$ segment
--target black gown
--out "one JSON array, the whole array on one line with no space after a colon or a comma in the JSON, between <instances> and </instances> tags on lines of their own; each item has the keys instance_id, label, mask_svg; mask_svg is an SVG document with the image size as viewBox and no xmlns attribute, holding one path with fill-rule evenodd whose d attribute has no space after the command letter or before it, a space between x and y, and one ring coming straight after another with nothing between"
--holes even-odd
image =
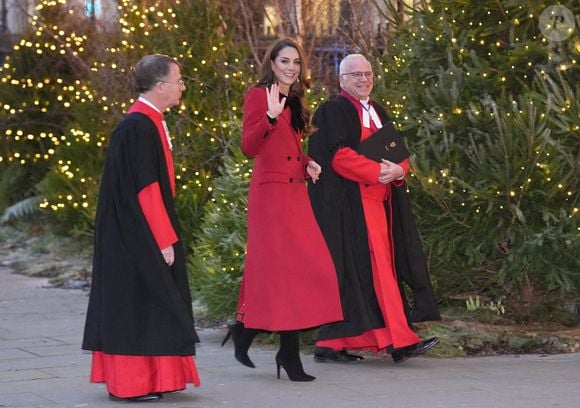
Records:
<instances>
[{"instance_id":1,"label":"black gown","mask_svg":"<svg viewBox=\"0 0 580 408\"><path fill-rule=\"evenodd\" d=\"M195 343L199 341L194 325L184 252L181 241L174 244L175 262L171 268L166 264L139 204L138 194L141 189L155 182L159 183L163 200L174 231L179 232L163 150L156 126L146 115L137 112L129 114L116 128L111 138L102 179L95 224L94 255L92 281L82 349L112 354L146 356L189 356L195 354Z\"/></svg>"},{"instance_id":2,"label":"black gown","mask_svg":"<svg viewBox=\"0 0 580 408\"><path fill-rule=\"evenodd\" d=\"M367 331L385 326L374 290L369 246L360 190L358 183L343 178L333 171L323 171L317 184L309 184L309 193L314 212L330 250L337 270L345 321L324 326L319 331L319 340L357 336ZM410 322L441 319L428 274L427 266L405 185L402 186L392 188L390 202L385 202L385 212L390 216L389 206L392 206L392 217L389 221L392 229L396 271L407 317ZM332 169L331 163L336 151L343 147L357 148L361 135L360 120L355 106L343 96L338 97L320 106L313 118L314 127L319 129L309 138L308 155L325 169ZM386 112L379 104L373 104L383 124L390 121ZM411 302L407 301L405 286L411 289Z\"/></svg>"}]
</instances>

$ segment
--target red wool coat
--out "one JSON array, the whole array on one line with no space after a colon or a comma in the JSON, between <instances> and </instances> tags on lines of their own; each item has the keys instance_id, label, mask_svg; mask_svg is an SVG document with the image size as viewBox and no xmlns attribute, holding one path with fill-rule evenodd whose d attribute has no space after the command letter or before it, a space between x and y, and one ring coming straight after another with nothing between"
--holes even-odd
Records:
<instances>
[{"instance_id":1,"label":"red wool coat","mask_svg":"<svg viewBox=\"0 0 580 408\"><path fill-rule=\"evenodd\" d=\"M267 101L265 88L256 87L249 90L244 100L244 119L242 135L242 149L247 156L255 158L248 199L248 231L247 252L238 308L238 318L246 327L274 331L304 329L343 319L336 274L332 259L312 211L305 182L305 167L310 159L301 152L300 135L291 126L291 112L288 106L273 125L266 119Z\"/></svg>"}]
</instances>

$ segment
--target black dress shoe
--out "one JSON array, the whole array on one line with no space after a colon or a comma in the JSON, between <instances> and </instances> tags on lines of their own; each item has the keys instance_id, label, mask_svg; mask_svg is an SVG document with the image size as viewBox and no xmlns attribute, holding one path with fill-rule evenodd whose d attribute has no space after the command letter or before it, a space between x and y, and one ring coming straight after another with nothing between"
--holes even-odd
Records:
<instances>
[{"instance_id":1,"label":"black dress shoe","mask_svg":"<svg viewBox=\"0 0 580 408\"><path fill-rule=\"evenodd\" d=\"M429 350L437 344L438 344L439 340L436 336L427 340L423 340L413 345L401 348L396 349L392 351L391 356L395 363L400 363L410 358L416 357L424 353Z\"/></svg>"},{"instance_id":2,"label":"black dress shoe","mask_svg":"<svg viewBox=\"0 0 580 408\"><path fill-rule=\"evenodd\" d=\"M185 390L185 388L181 388L183 389L178 389L174 390L164 391L158 394L164 395L162 394L171 394L180 392Z\"/></svg>"},{"instance_id":3,"label":"black dress shoe","mask_svg":"<svg viewBox=\"0 0 580 408\"><path fill-rule=\"evenodd\" d=\"M348 353L347 350L335 351L330 348L322 347L315 347L314 354L314 361L323 363L328 362L343 362L345 363L357 361L364 360L364 357Z\"/></svg>"},{"instance_id":4,"label":"black dress shoe","mask_svg":"<svg viewBox=\"0 0 580 408\"><path fill-rule=\"evenodd\" d=\"M109 399L112 401L116 401L139 402L149 402L158 400L163 398L163 395L159 393L153 393L145 395L132 397L118 397L110 393L109 394Z\"/></svg>"}]
</instances>

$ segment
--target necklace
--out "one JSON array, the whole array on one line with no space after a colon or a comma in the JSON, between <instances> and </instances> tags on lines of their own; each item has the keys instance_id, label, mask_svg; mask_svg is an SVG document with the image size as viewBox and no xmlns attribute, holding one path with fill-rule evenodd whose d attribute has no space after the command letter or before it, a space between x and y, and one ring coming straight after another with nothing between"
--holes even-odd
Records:
<instances>
[{"instance_id":1,"label":"necklace","mask_svg":"<svg viewBox=\"0 0 580 408\"><path fill-rule=\"evenodd\" d=\"M371 105L370 104L366 104L366 105L362 102L360 102L360 103L362 107L366 112L370 112Z\"/></svg>"}]
</instances>

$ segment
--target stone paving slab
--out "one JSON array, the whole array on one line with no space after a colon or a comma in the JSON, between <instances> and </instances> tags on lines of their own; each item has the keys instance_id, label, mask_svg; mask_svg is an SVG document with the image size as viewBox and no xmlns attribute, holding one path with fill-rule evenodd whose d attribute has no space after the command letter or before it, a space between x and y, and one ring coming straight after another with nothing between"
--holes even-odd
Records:
<instances>
[{"instance_id":1,"label":"stone paving slab","mask_svg":"<svg viewBox=\"0 0 580 408\"><path fill-rule=\"evenodd\" d=\"M15 275L8 268L0 267L0 408L99 408L123 406L136 406L190 408L234 407L239 408L293 407L306 408L406 408L580 408L580 353L564 355L537 355L447 359L417 358L396 366L387 356L372 356L359 363L344 365L315 363L310 355L302 356L306 371L318 378L312 383L289 382L285 373L277 380L274 359L276 350L266 347L252 347L250 354L257 367L253 370L235 362L231 341L223 348L219 345L225 333L223 329L199 329L201 340L196 359L202 382L201 388L190 387L183 392L166 395L164 399L153 403L129 404L109 401L104 385L88 383L91 354L80 350L85 311L88 299L87 292L49 288L46 280Z\"/></svg>"},{"instance_id":2,"label":"stone paving slab","mask_svg":"<svg viewBox=\"0 0 580 408\"><path fill-rule=\"evenodd\" d=\"M0 350L17 348L24 349L29 347L44 346L54 346L68 344L53 338L47 338L42 337L40 338L35 338L19 339L9 340L0 338L1 339L0 346Z\"/></svg>"}]
</instances>

